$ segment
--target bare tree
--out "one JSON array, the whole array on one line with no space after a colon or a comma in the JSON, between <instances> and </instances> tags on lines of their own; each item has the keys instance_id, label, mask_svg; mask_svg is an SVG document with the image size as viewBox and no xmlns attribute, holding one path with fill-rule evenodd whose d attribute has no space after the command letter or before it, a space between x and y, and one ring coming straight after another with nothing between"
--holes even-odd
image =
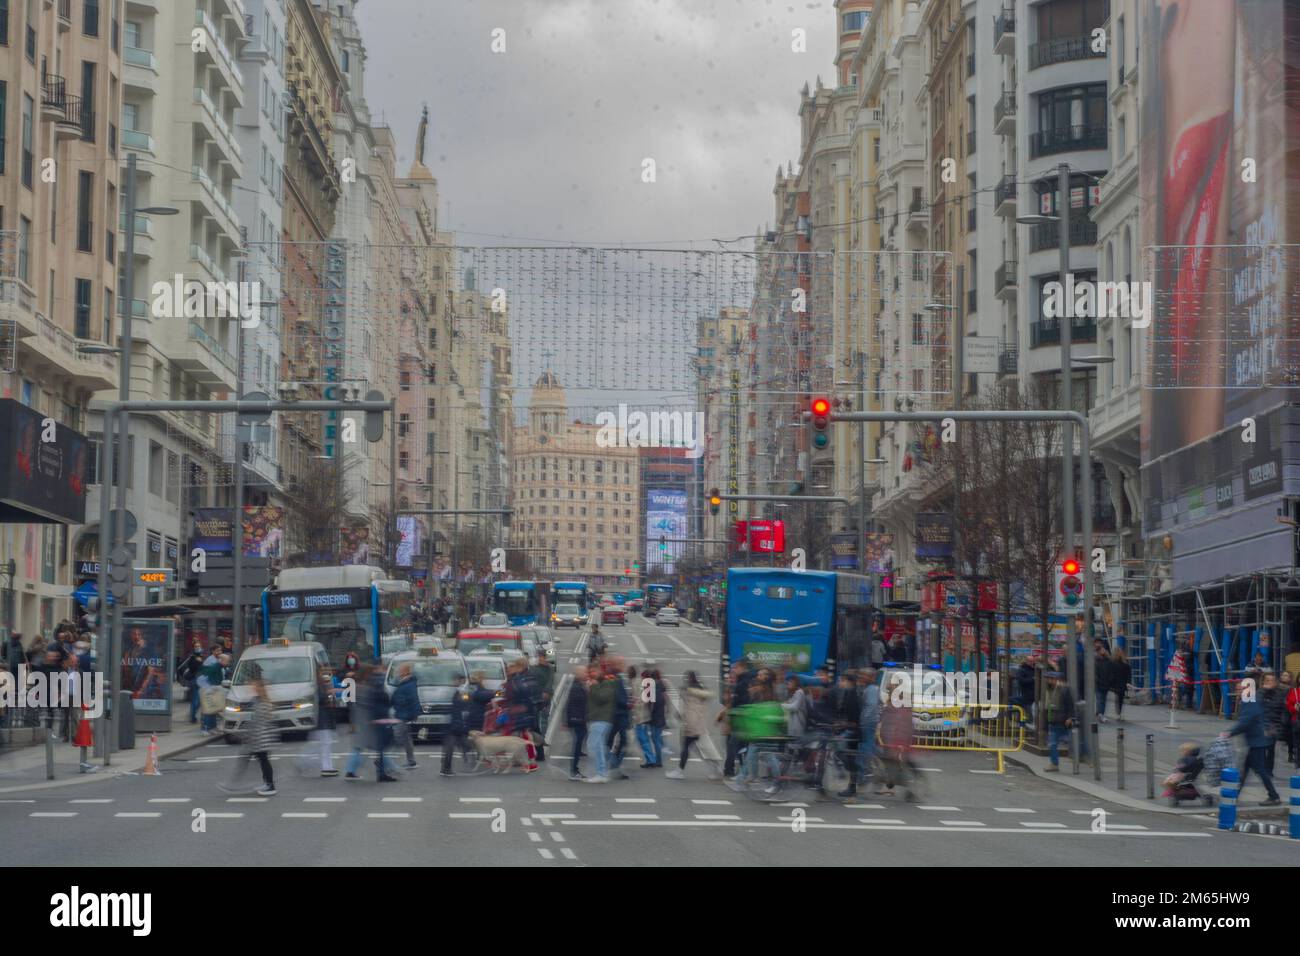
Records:
<instances>
[{"instance_id":1,"label":"bare tree","mask_svg":"<svg viewBox=\"0 0 1300 956\"><path fill-rule=\"evenodd\" d=\"M285 508L286 566L327 566L339 562L339 530L345 521L347 499L343 486L338 477L337 466L332 462L308 458L304 461L300 475L287 491Z\"/></svg>"}]
</instances>

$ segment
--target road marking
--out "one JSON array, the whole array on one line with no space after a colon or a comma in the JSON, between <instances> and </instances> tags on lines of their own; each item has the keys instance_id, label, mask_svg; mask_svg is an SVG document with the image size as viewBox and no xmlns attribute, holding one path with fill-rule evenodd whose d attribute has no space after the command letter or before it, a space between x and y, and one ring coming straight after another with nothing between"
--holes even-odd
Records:
<instances>
[{"instance_id":1,"label":"road marking","mask_svg":"<svg viewBox=\"0 0 1300 956\"><path fill-rule=\"evenodd\" d=\"M945 826L960 826L982 827L986 825L978 821L960 820L941 820L940 823Z\"/></svg>"},{"instance_id":2,"label":"road marking","mask_svg":"<svg viewBox=\"0 0 1300 956\"><path fill-rule=\"evenodd\" d=\"M937 826L868 824L838 824L814 823L810 821L810 828L820 830L897 830L913 832L942 832L950 834L957 832L985 835L996 834L1020 834L1033 833L1043 835L1103 837L1142 839L1165 837L1198 838L1211 838L1214 833L1202 831L1152 831L1113 833L1109 832L1095 833L1089 829L1059 830L990 827L966 829ZM565 825L606 827L667 826L685 827L760 828L790 830L789 823L747 820L737 821L665 820L611 820L590 819L565 821Z\"/></svg>"},{"instance_id":3,"label":"road marking","mask_svg":"<svg viewBox=\"0 0 1300 956\"><path fill-rule=\"evenodd\" d=\"M1058 829L1063 829L1067 827L1066 823L1052 822L1030 821L1021 821L1021 826L1029 828Z\"/></svg>"},{"instance_id":4,"label":"road marking","mask_svg":"<svg viewBox=\"0 0 1300 956\"><path fill-rule=\"evenodd\" d=\"M423 797L386 797L381 798L381 802L390 803L418 803L423 801Z\"/></svg>"},{"instance_id":5,"label":"road marking","mask_svg":"<svg viewBox=\"0 0 1300 956\"><path fill-rule=\"evenodd\" d=\"M942 768L926 767L917 767L916 769L920 772L933 773L937 773L944 772Z\"/></svg>"},{"instance_id":6,"label":"road marking","mask_svg":"<svg viewBox=\"0 0 1300 956\"><path fill-rule=\"evenodd\" d=\"M229 797L226 802L231 803L264 803L268 801L269 797Z\"/></svg>"},{"instance_id":7,"label":"road marking","mask_svg":"<svg viewBox=\"0 0 1300 956\"><path fill-rule=\"evenodd\" d=\"M28 816L39 818L59 818L74 817L78 815L78 812L72 811L65 811L63 812L33 812Z\"/></svg>"},{"instance_id":8,"label":"road marking","mask_svg":"<svg viewBox=\"0 0 1300 956\"><path fill-rule=\"evenodd\" d=\"M612 813L610 819L623 820L658 820L658 814Z\"/></svg>"},{"instance_id":9,"label":"road marking","mask_svg":"<svg viewBox=\"0 0 1300 956\"><path fill-rule=\"evenodd\" d=\"M865 824L885 824L894 825L903 824L904 820L898 819L868 818L859 818L858 822Z\"/></svg>"},{"instance_id":10,"label":"road marking","mask_svg":"<svg viewBox=\"0 0 1300 956\"><path fill-rule=\"evenodd\" d=\"M368 818L377 819L401 819L410 817L410 813L381 813L371 812L366 814Z\"/></svg>"},{"instance_id":11,"label":"road marking","mask_svg":"<svg viewBox=\"0 0 1300 956\"><path fill-rule=\"evenodd\" d=\"M161 812L119 812L114 815L120 818L157 818L162 816Z\"/></svg>"},{"instance_id":12,"label":"road marking","mask_svg":"<svg viewBox=\"0 0 1300 956\"><path fill-rule=\"evenodd\" d=\"M348 798L344 797L305 797L303 802L310 803L322 803L326 802L335 803L339 803L346 802Z\"/></svg>"},{"instance_id":13,"label":"road marking","mask_svg":"<svg viewBox=\"0 0 1300 956\"><path fill-rule=\"evenodd\" d=\"M553 696L552 703L553 703L552 712L558 714L562 714L566 705L569 688L573 680L573 675L567 673L562 676ZM544 741L546 746L551 747L555 733L563 721L555 720L550 722ZM572 658L569 663L574 664L581 663L581 658Z\"/></svg>"},{"instance_id":14,"label":"road marking","mask_svg":"<svg viewBox=\"0 0 1300 956\"><path fill-rule=\"evenodd\" d=\"M778 816L778 820L789 822L793 822L796 820L807 823L823 823L825 822L823 818L815 817L807 817L797 818L793 816Z\"/></svg>"},{"instance_id":15,"label":"road marking","mask_svg":"<svg viewBox=\"0 0 1300 956\"><path fill-rule=\"evenodd\" d=\"M537 848L539 853L544 859L549 860L554 859L554 854L549 849L542 847Z\"/></svg>"},{"instance_id":16,"label":"road marking","mask_svg":"<svg viewBox=\"0 0 1300 956\"><path fill-rule=\"evenodd\" d=\"M634 631L631 636L637 648L639 654L643 656L648 654L647 649L641 639Z\"/></svg>"},{"instance_id":17,"label":"road marking","mask_svg":"<svg viewBox=\"0 0 1300 956\"><path fill-rule=\"evenodd\" d=\"M68 802L72 804L107 804L115 801L111 798L95 798L93 799L73 799Z\"/></svg>"},{"instance_id":18,"label":"road marking","mask_svg":"<svg viewBox=\"0 0 1300 956\"><path fill-rule=\"evenodd\" d=\"M0 803L7 804L22 804L35 803L35 799L7 799L5 800L0 800Z\"/></svg>"},{"instance_id":19,"label":"road marking","mask_svg":"<svg viewBox=\"0 0 1300 956\"><path fill-rule=\"evenodd\" d=\"M198 757L196 758L192 758L190 762L194 762L197 763L201 762L206 763L212 762L216 762L220 759L217 757Z\"/></svg>"},{"instance_id":20,"label":"road marking","mask_svg":"<svg viewBox=\"0 0 1300 956\"><path fill-rule=\"evenodd\" d=\"M928 811L955 812L961 812L961 808L954 806L922 805L918 805L917 809Z\"/></svg>"},{"instance_id":21,"label":"road marking","mask_svg":"<svg viewBox=\"0 0 1300 956\"><path fill-rule=\"evenodd\" d=\"M534 821L529 817L520 817L520 821L523 826L534 826Z\"/></svg>"},{"instance_id":22,"label":"road marking","mask_svg":"<svg viewBox=\"0 0 1300 956\"><path fill-rule=\"evenodd\" d=\"M695 651L675 636L671 635L666 635L686 652L697 657L700 652Z\"/></svg>"},{"instance_id":23,"label":"road marking","mask_svg":"<svg viewBox=\"0 0 1300 956\"><path fill-rule=\"evenodd\" d=\"M844 806L849 809L865 809L876 810L885 809L885 806L880 804L857 804L849 803Z\"/></svg>"},{"instance_id":24,"label":"road marking","mask_svg":"<svg viewBox=\"0 0 1300 956\"><path fill-rule=\"evenodd\" d=\"M656 802L656 798L615 798L616 803L652 804Z\"/></svg>"},{"instance_id":25,"label":"road marking","mask_svg":"<svg viewBox=\"0 0 1300 956\"><path fill-rule=\"evenodd\" d=\"M542 838L541 834L534 830L535 831L528 831L527 834L531 842L542 842Z\"/></svg>"},{"instance_id":26,"label":"road marking","mask_svg":"<svg viewBox=\"0 0 1300 956\"><path fill-rule=\"evenodd\" d=\"M698 805L723 805L728 806L732 805L732 801L728 800L698 799L692 799L691 802Z\"/></svg>"},{"instance_id":27,"label":"road marking","mask_svg":"<svg viewBox=\"0 0 1300 956\"><path fill-rule=\"evenodd\" d=\"M281 814L281 818L312 819L320 819L327 818L329 814L322 812L285 812Z\"/></svg>"},{"instance_id":28,"label":"road marking","mask_svg":"<svg viewBox=\"0 0 1300 956\"><path fill-rule=\"evenodd\" d=\"M493 814L489 813L449 813L449 819L492 819Z\"/></svg>"},{"instance_id":29,"label":"road marking","mask_svg":"<svg viewBox=\"0 0 1300 956\"><path fill-rule=\"evenodd\" d=\"M973 774L991 774L996 775L1000 772L996 770L983 769L972 769L968 771Z\"/></svg>"},{"instance_id":30,"label":"road marking","mask_svg":"<svg viewBox=\"0 0 1300 956\"><path fill-rule=\"evenodd\" d=\"M561 833L554 831L550 831L553 841L559 843L565 843L565 837Z\"/></svg>"},{"instance_id":31,"label":"road marking","mask_svg":"<svg viewBox=\"0 0 1300 956\"><path fill-rule=\"evenodd\" d=\"M807 808L809 804L802 802L782 802L778 803L774 803L771 805L778 807L803 808Z\"/></svg>"},{"instance_id":32,"label":"road marking","mask_svg":"<svg viewBox=\"0 0 1300 956\"><path fill-rule=\"evenodd\" d=\"M566 859L575 860L577 859L576 854L571 848L563 847L561 849L561 853Z\"/></svg>"},{"instance_id":33,"label":"road marking","mask_svg":"<svg viewBox=\"0 0 1300 956\"><path fill-rule=\"evenodd\" d=\"M184 797L179 798L149 798L148 803L152 804L175 803L190 803L192 798Z\"/></svg>"},{"instance_id":34,"label":"road marking","mask_svg":"<svg viewBox=\"0 0 1300 956\"><path fill-rule=\"evenodd\" d=\"M545 797L539 798L539 802L556 804L563 803L567 804L571 803L575 804L580 802L580 799L575 797Z\"/></svg>"},{"instance_id":35,"label":"road marking","mask_svg":"<svg viewBox=\"0 0 1300 956\"><path fill-rule=\"evenodd\" d=\"M501 803L501 798L497 797L459 797L459 803Z\"/></svg>"},{"instance_id":36,"label":"road marking","mask_svg":"<svg viewBox=\"0 0 1300 956\"><path fill-rule=\"evenodd\" d=\"M547 813L535 812L533 816L544 821L555 819L568 819L575 818L577 814L567 813ZM543 825L550 825L544 822Z\"/></svg>"},{"instance_id":37,"label":"road marking","mask_svg":"<svg viewBox=\"0 0 1300 956\"><path fill-rule=\"evenodd\" d=\"M701 820L739 820L742 818L738 815L718 814L695 814L695 818Z\"/></svg>"},{"instance_id":38,"label":"road marking","mask_svg":"<svg viewBox=\"0 0 1300 956\"><path fill-rule=\"evenodd\" d=\"M1091 816L1093 812L1092 810L1081 810L1075 809L1068 812L1077 815Z\"/></svg>"},{"instance_id":39,"label":"road marking","mask_svg":"<svg viewBox=\"0 0 1300 956\"><path fill-rule=\"evenodd\" d=\"M1106 823L1105 828L1109 830L1145 830L1148 828L1144 825L1128 824L1114 824Z\"/></svg>"},{"instance_id":40,"label":"road marking","mask_svg":"<svg viewBox=\"0 0 1300 956\"><path fill-rule=\"evenodd\" d=\"M996 812L1009 813L1022 813L1031 814L1036 812L1035 810L1027 808L1002 808L993 808Z\"/></svg>"}]
</instances>

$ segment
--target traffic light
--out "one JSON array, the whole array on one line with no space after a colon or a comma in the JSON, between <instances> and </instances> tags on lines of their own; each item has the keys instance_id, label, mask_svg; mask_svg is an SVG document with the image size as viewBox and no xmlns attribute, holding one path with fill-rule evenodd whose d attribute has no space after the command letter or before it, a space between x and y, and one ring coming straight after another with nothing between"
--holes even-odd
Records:
<instances>
[{"instance_id":1,"label":"traffic light","mask_svg":"<svg viewBox=\"0 0 1300 956\"><path fill-rule=\"evenodd\" d=\"M1068 556L1061 561L1057 574L1056 604L1058 613L1076 613L1082 610L1085 596L1085 585L1079 561L1072 556Z\"/></svg>"},{"instance_id":2,"label":"traffic light","mask_svg":"<svg viewBox=\"0 0 1300 956\"><path fill-rule=\"evenodd\" d=\"M711 515L718 515L722 501L719 489L715 487L710 491L709 500L710 511Z\"/></svg>"},{"instance_id":3,"label":"traffic light","mask_svg":"<svg viewBox=\"0 0 1300 956\"><path fill-rule=\"evenodd\" d=\"M812 424L814 431L812 443L816 449L824 449L828 447L830 439L829 431L831 403L826 397L817 397L812 400L811 405Z\"/></svg>"}]
</instances>

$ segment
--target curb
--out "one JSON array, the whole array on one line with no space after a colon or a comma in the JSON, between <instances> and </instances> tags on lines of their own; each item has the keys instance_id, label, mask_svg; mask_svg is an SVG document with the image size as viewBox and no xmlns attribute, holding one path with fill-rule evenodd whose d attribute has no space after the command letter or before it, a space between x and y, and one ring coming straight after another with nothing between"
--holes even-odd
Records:
<instances>
[{"instance_id":1,"label":"curb","mask_svg":"<svg viewBox=\"0 0 1300 956\"><path fill-rule=\"evenodd\" d=\"M77 772L65 779L47 780L37 783L8 787L0 787L0 794L17 793L80 785L119 777L130 774L138 774L144 765L144 758L122 765L115 765L105 768L99 764L100 772L84 774ZM184 743L166 751L160 743L157 760L162 761L199 748L220 739L219 734ZM128 751L118 751L119 755Z\"/></svg>"}]
</instances>

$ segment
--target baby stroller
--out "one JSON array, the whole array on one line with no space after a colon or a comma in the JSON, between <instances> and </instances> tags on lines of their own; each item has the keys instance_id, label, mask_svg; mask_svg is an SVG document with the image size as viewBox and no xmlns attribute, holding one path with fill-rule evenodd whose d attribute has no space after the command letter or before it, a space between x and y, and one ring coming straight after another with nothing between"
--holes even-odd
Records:
<instances>
[{"instance_id":1,"label":"baby stroller","mask_svg":"<svg viewBox=\"0 0 1300 956\"><path fill-rule=\"evenodd\" d=\"M1198 801L1207 806L1213 806L1215 802L1214 796L1198 787L1196 782L1208 764L1201 758L1200 748L1191 746L1184 748L1173 772L1165 778L1163 796L1167 799L1170 806L1176 807L1183 801Z\"/></svg>"}]
</instances>

